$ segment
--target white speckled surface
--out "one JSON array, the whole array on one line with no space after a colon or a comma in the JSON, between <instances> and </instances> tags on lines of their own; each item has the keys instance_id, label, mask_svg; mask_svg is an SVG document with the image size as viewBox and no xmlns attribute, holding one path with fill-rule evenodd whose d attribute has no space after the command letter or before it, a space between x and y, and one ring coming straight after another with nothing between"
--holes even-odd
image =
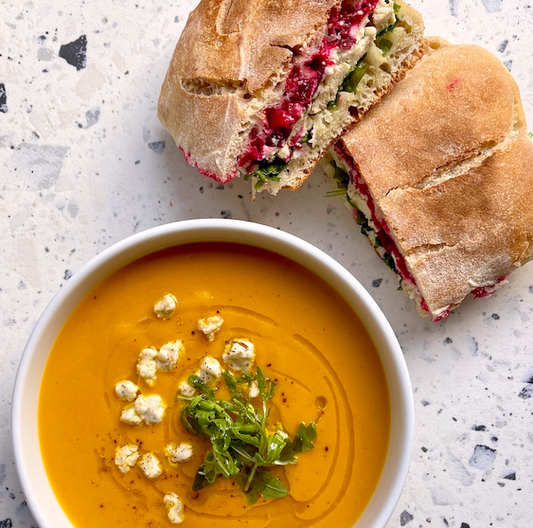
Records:
<instances>
[{"instance_id":1,"label":"white speckled surface","mask_svg":"<svg viewBox=\"0 0 533 528\"><path fill-rule=\"evenodd\" d=\"M529 528L533 521L533 361L532 357L533 263L513 274L509 285L487 300L468 301L447 320L436 324L418 317L413 303L397 292L395 276L378 259L339 200L324 198L329 185L318 172L296 193L284 192L275 198L263 195L252 205L248 183L235 180L224 189L190 169L156 118L156 99L171 53L194 0L132 2L99 0L71 2L2 0L0 26L0 324L2 328L0 378L0 528L35 526L16 477L12 453L10 423L11 394L19 359L33 325L57 289L88 260L103 248L131 234L159 224L192 217L233 217L275 226L302 237L327 251L353 272L381 306L399 337L412 377L416 409L416 434L411 468L405 491L387 527ZM514 74L523 96L528 121L533 128L533 4L528 0L411 0L424 16L429 34L439 34L454 42L478 43L496 54ZM77 67L67 63L63 46L84 36L86 41L86 61L80 55Z\"/></svg>"}]
</instances>

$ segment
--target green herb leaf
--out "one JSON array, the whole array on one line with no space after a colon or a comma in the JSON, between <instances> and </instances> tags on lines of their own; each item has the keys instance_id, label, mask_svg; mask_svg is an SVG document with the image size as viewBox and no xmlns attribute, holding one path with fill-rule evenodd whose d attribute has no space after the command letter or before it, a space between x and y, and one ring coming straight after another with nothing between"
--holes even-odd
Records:
<instances>
[{"instance_id":1,"label":"green herb leaf","mask_svg":"<svg viewBox=\"0 0 533 528\"><path fill-rule=\"evenodd\" d=\"M224 371L224 380L231 394L230 400L215 399L216 390L203 383L197 376L191 376L188 381L202 393L191 397L179 397L184 403L181 414L181 419L189 431L210 440L211 447L196 475L193 484L193 491L198 491L215 482L217 478L236 478L249 502L255 502L261 495L268 500L287 495L288 489L276 478L271 476L267 468L282 465L297 463L296 455L314 447L313 441L316 436L315 424L301 424L292 442L283 431L269 432L266 424L270 411L266 404L272 399L276 384L264 375L258 366L255 374L247 373L237 378L229 371ZM243 397L242 384L250 385L253 381L257 381L262 403L260 408L256 409L250 400Z\"/></svg>"},{"instance_id":2,"label":"green herb leaf","mask_svg":"<svg viewBox=\"0 0 533 528\"><path fill-rule=\"evenodd\" d=\"M262 161L258 162L258 169L244 176L244 180L248 181L253 178L257 180L254 186L257 189L261 188L267 181L273 181L278 182L281 180L279 174L287 167L288 163L276 157L272 162Z\"/></svg>"},{"instance_id":3,"label":"green herb leaf","mask_svg":"<svg viewBox=\"0 0 533 528\"><path fill-rule=\"evenodd\" d=\"M281 454L280 459L283 461L290 461L297 455L315 447L313 443L317 436L315 423L311 422L307 427L303 422L299 426L296 435L292 442L287 443Z\"/></svg>"}]
</instances>

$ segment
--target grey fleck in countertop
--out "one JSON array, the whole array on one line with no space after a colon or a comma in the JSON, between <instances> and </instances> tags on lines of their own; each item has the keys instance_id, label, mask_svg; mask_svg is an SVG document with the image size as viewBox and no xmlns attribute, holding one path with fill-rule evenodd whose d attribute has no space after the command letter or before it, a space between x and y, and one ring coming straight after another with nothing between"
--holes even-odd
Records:
<instances>
[{"instance_id":1,"label":"grey fleck in countertop","mask_svg":"<svg viewBox=\"0 0 533 528\"><path fill-rule=\"evenodd\" d=\"M310 241L344 264L370 292L390 320L402 346L411 375L416 409L416 432L411 467L405 490L387 527L430 528L529 528L533 521L533 353L533 264L516 271L508 284L490 299L468 300L446 320L436 324L418 316L414 304L397 291L397 280L371 249L339 199L325 199L329 184L318 170L297 193L283 192L276 197L262 195L252 204L248 183L236 179L224 187L205 179L189 166L155 116L158 94L172 50L195 1L73 2L2 0L0 34L0 324L2 328L0 351L0 528L35 526L16 475L12 453L10 418L12 391L18 363L31 329L54 293L89 259L108 246L132 234L160 224L195 217L238 218L277 227ZM494 53L513 74L522 92L527 119L533 127L533 3L529 0L411 0L424 16L428 35L438 34L455 43L477 43Z\"/></svg>"}]
</instances>

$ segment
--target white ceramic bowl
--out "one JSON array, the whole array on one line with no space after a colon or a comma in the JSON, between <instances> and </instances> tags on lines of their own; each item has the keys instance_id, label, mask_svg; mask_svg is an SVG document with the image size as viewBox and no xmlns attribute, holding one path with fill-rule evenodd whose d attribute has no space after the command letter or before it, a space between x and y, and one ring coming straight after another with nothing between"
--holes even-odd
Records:
<instances>
[{"instance_id":1,"label":"white ceramic bowl","mask_svg":"<svg viewBox=\"0 0 533 528\"><path fill-rule=\"evenodd\" d=\"M383 473L372 499L356 524L356 528L384 528L399 499L407 474L411 455L414 425L414 407L408 371L398 342L386 318L370 295L351 274L333 259L314 246L290 234L255 223L232 220L199 219L179 222L147 230L114 245L95 257L67 282L45 309L30 337L23 354L16 379L13 400L13 440L17 470L29 506L40 528L74 528L57 501L47 478L39 447L37 411L41 380L49 352L60 330L73 309L95 285L125 265L142 257L169 247L193 242L212 241L228 241L257 246L287 257L302 264L322 277L345 297L365 325L379 351L389 386L391 409L391 440Z\"/></svg>"}]
</instances>

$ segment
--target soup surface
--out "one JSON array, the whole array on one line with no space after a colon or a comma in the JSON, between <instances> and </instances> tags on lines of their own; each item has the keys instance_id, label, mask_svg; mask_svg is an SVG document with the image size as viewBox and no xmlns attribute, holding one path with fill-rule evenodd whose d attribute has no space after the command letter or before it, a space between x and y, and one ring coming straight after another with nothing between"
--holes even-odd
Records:
<instances>
[{"instance_id":1,"label":"soup surface","mask_svg":"<svg viewBox=\"0 0 533 528\"><path fill-rule=\"evenodd\" d=\"M165 494L176 494L183 505L183 528L252 527L352 527L372 496L383 468L390 435L390 400L383 369L370 336L346 301L322 279L290 260L256 248L225 243L201 243L172 248L127 265L95 288L77 307L61 330L49 357L42 382L39 405L39 436L45 467L58 500L76 528L128 526L157 528L173 526L164 501ZM262 497L251 505L234 479L220 478L196 493L191 486L210 446L209 441L189 432L180 417L185 401L178 399L180 384L196 371L207 354L227 368L223 358L225 346L234 339L248 339L255 346L255 365L276 384L267 424L271 432L280 427L293 439L300 424L316 424L315 447L298 455L298 463L274 468L271 473L290 491L285 497L269 500ZM120 420L127 403L118 397L114 386L123 379L135 383L143 396L158 394L167 409L161 422L132 425ZM139 374L137 367L140 352L147 347L158 348L179 338L184 346L175 370L159 371L151 387ZM137 445L139 455L153 453L159 461L161 475L149 479L138 463L122 473L115 460L117 447ZM168 320L155 316L154 302L168 292L179 301L174 314ZM224 321L211 343L197 327L199 319L218 314ZM171 442L190 444L193 457L171 464L164 449ZM223 377L213 382L224 394Z\"/></svg>"}]
</instances>

